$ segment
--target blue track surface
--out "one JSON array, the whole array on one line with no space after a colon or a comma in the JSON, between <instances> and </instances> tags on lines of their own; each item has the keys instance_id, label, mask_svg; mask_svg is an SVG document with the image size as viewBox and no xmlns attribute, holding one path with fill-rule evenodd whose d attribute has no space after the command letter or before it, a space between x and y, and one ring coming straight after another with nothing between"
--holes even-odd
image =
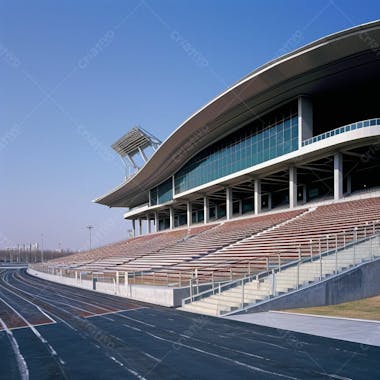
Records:
<instances>
[{"instance_id":1,"label":"blue track surface","mask_svg":"<svg viewBox=\"0 0 380 380\"><path fill-rule=\"evenodd\" d=\"M380 379L380 348L307 335L228 320L196 315L60 285L29 276L22 270L4 270L0 275L0 317L6 327L0 333L0 379L68 379L249 379Z\"/></svg>"}]
</instances>

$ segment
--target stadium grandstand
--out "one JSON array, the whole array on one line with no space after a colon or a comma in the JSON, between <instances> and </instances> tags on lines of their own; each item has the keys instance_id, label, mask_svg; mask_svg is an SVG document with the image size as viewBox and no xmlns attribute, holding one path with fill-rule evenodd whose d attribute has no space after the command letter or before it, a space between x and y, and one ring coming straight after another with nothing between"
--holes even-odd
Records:
<instances>
[{"instance_id":1,"label":"stadium grandstand","mask_svg":"<svg viewBox=\"0 0 380 380\"><path fill-rule=\"evenodd\" d=\"M136 126L111 147L122 157L127 170L124 183L93 202L111 207L127 208L123 218L132 222L133 237L124 241L32 266L30 272L55 280L169 306L181 306L184 310L216 315L246 310L252 306L345 273L362 264L376 261L379 255L380 207L380 113L377 98L380 76L380 22L376 21L330 35L276 59L258 68L211 101L190 117L162 143L142 128ZM161 299L168 288L172 293L172 300Z\"/></svg>"}]
</instances>

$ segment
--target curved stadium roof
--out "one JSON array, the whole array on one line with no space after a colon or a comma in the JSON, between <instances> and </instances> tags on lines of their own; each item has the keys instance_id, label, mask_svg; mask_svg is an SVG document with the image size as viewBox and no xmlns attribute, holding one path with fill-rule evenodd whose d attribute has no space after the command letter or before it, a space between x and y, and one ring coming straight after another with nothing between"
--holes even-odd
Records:
<instances>
[{"instance_id":1,"label":"curved stadium roof","mask_svg":"<svg viewBox=\"0 0 380 380\"><path fill-rule=\"evenodd\" d=\"M350 75L349 70L367 62L373 58L374 50L379 50L380 32L380 21L376 21L339 32L320 39L272 61L258 68L212 100L182 123L162 144L136 175L130 178L107 194L97 198L94 202L113 207L133 207L148 202L148 190L167 179L183 166L193 156L216 140L240 127L242 123L272 109L301 94L311 94L322 86L321 81L325 78L332 78L336 75Z\"/></svg>"}]
</instances>

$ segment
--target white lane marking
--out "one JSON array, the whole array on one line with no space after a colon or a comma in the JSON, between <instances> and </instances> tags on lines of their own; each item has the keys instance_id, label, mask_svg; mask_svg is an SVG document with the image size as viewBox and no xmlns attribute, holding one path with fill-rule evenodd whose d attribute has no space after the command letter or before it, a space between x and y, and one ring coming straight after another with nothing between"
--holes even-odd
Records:
<instances>
[{"instance_id":1,"label":"white lane marking","mask_svg":"<svg viewBox=\"0 0 380 380\"><path fill-rule=\"evenodd\" d=\"M6 332L8 336L13 350L16 357L16 359L21 377L22 380L28 380L29 378L29 372L27 364L25 359L21 353L19 347L18 343L12 332L1 318L0 319L0 324L2 327Z\"/></svg>"},{"instance_id":2,"label":"white lane marking","mask_svg":"<svg viewBox=\"0 0 380 380\"><path fill-rule=\"evenodd\" d=\"M2 285L0 285L0 287L13 294L17 297L21 298L22 299L26 302L32 305L33 306L50 320L54 323L56 323L56 321L52 318L37 305L36 305L32 302L22 296L11 290L7 288ZM9 285L13 287L13 286L9 284Z\"/></svg>"},{"instance_id":3,"label":"white lane marking","mask_svg":"<svg viewBox=\"0 0 380 380\"><path fill-rule=\"evenodd\" d=\"M16 289L25 294L31 295L34 298L38 298L37 295L27 292L12 285L8 282L7 283L8 285ZM5 289L12 293L13 293L18 297L32 304L34 306L39 308L37 309L41 309L39 307L27 299L21 296L16 293L12 292L12 291L5 287ZM71 329L75 331L77 331L76 329L69 324L64 320L63 319L58 317L59 316L54 316L58 319L63 323L69 327ZM51 324L49 323L42 323L40 324L34 324L34 326L41 326L47 324ZM50 317L48 318L55 323L56 323L56 321ZM26 327L19 327L13 329L24 328L28 328L28 326L24 326ZM54 306L58 309L63 310L57 306Z\"/></svg>"},{"instance_id":4,"label":"white lane marking","mask_svg":"<svg viewBox=\"0 0 380 380\"><path fill-rule=\"evenodd\" d=\"M109 321L114 322L115 322L115 320L105 316L103 316L101 317Z\"/></svg>"},{"instance_id":5,"label":"white lane marking","mask_svg":"<svg viewBox=\"0 0 380 380\"><path fill-rule=\"evenodd\" d=\"M340 376L335 374L323 373L319 373L322 375L330 377L335 379L342 380L352 380L351 378Z\"/></svg>"},{"instance_id":6,"label":"white lane marking","mask_svg":"<svg viewBox=\"0 0 380 380\"><path fill-rule=\"evenodd\" d=\"M122 324L126 327L132 329L136 331L137 331L141 332L142 330L138 328L131 326L127 324Z\"/></svg>"},{"instance_id":7,"label":"white lane marking","mask_svg":"<svg viewBox=\"0 0 380 380\"><path fill-rule=\"evenodd\" d=\"M40 334L32 324L25 318L13 307L2 298L0 296L0 300L14 312L21 319L26 323L31 330L38 338L43 344L46 344L52 356L56 356L61 363L62 364L64 364L64 361L60 358L58 357L57 353L44 337Z\"/></svg>"},{"instance_id":8,"label":"white lane marking","mask_svg":"<svg viewBox=\"0 0 380 380\"><path fill-rule=\"evenodd\" d=\"M117 363L118 364L123 367L124 365L122 362L118 361L115 357L111 356L110 355L110 359Z\"/></svg>"},{"instance_id":9,"label":"white lane marking","mask_svg":"<svg viewBox=\"0 0 380 380\"><path fill-rule=\"evenodd\" d=\"M145 332L146 334L156 339L168 342L172 344L178 345L188 349L208 355L226 361L228 361L240 366L245 367L257 372L264 373L290 379L297 380L299 379L292 377L278 373L267 370L257 367L235 360L231 359L227 357L223 356L217 354L202 350L198 348L181 343L181 342L163 338L155 335L146 331Z\"/></svg>"},{"instance_id":10,"label":"white lane marking","mask_svg":"<svg viewBox=\"0 0 380 380\"><path fill-rule=\"evenodd\" d=\"M156 328L156 326L142 321L129 317L126 316L122 314L119 314L119 316L120 316L127 319L132 320L134 321L142 324L148 326L155 328Z\"/></svg>"},{"instance_id":11,"label":"white lane marking","mask_svg":"<svg viewBox=\"0 0 380 380\"><path fill-rule=\"evenodd\" d=\"M124 364L115 358L116 357L110 356L109 358L122 367L124 367L127 371L135 376L139 379L142 380L147 380L137 372L129 368L124 366Z\"/></svg>"},{"instance_id":12,"label":"white lane marking","mask_svg":"<svg viewBox=\"0 0 380 380\"><path fill-rule=\"evenodd\" d=\"M212 343L206 342L200 339L185 335L186 334L179 334L179 335L188 339L194 340L202 343L205 344L218 347L223 349L224 350L235 352L241 354L259 359L264 360L271 360L262 356L258 355L243 351L238 350L228 347L225 346Z\"/></svg>"},{"instance_id":13,"label":"white lane marking","mask_svg":"<svg viewBox=\"0 0 380 380\"><path fill-rule=\"evenodd\" d=\"M134 311L142 309L149 309L149 307L145 307L141 306L139 307L137 307L125 310L126 311Z\"/></svg>"},{"instance_id":14,"label":"white lane marking","mask_svg":"<svg viewBox=\"0 0 380 380\"><path fill-rule=\"evenodd\" d=\"M18 278L16 278L12 273L12 278L16 281L24 285L35 289L40 289L36 286L32 285L34 283L24 279L22 280ZM105 314L109 312L110 309L87 302L77 298L76 297L75 301L100 309L107 310ZM61 293L67 294L71 292L65 292L60 289L60 290L59 296L66 299L71 300L73 299L68 296L64 295ZM24 291L21 289L11 285L9 281L7 281L8 285L13 287L21 291ZM86 297L79 295L75 295L78 297L87 299ZM50 297L43 297L47 300L51 300ZM87 312L91 312L88 309Z\"/></svg>"},{"instance_id":15,"label":"white lane marking","mask_svg":"<svg viewBox=\"0 0 380 380\"><path fill-rule=\"evenodd\" d=\"M75 299L76 301L98 308L109 311L103 313L95 314L94 316L101 315L111 314L121 312L126 312L150 308L148 307L140 306L123 310L123 309L118 310L114 311L110 311L110 307L104 308L106 307L99 306L88 301L93 301L90 297L81 293L78 294L77 291L82 291L86 292L89 289L80 289L67 285L63 285L65 288L58 286L63 284L51 283L53 289L57 291L59 290L59 295L64 298L71 300L70 295L72 296L74 291L76 297L80 297ZM38 289L37 284L24 277L15 277L16 272L12 273L12 278L16 281L22 284ZM96 293L96 296L101 299L106 299L107 294L102 294ZM14 288L22 291L24 291L16 287ZM72 291L66 288L74 289ZM115 302L112 298L110 301ZM85 318L93 317L93 316L89 316ZM7 283L12 286L8 281ZM86 301L82 300L83 299L88 300ZM39 279L43 281L45 280ZM113 309L116 307L112 307Z\"/></svg>"},{"instance_id":16,"label":"white lane marking","mask_svg":"<svg viewBox=\"0 0 380 380\"><path fill-rule=\"evenodd\" d=\"M19 326L17 327L9 327L9 328L11 331L23 329L29 328L29 326ZM53 323L49 322L45 322L47 323L42 323L34 324L35 327L50 325ZM1 329L0 331L2 331Z\"/></svg>"},{"instance_id":17,"label":"white lane marking","mask_svg":"<svg viewBox=\"0 0 380 380\"><path fill-rule=\"evenodd\" d=\"M87 318L92 318L105 315L109 315L116 314L120 313L127 312L135 310L143 309L146 307L139 307L132 309L128 309L112 311L103 313L96 314L84 317Z\"/></svg>"},{"instance_id":18,"label":"white lane marking","mask_svg":"<svg viewBox=\"0 0 380 380\"><path fill-rule=\"evenodd\" d=\"M109 311L110 309L99 306L89 302L83 301L81 299L75 299L75 301L108 311L101 313L94 313L88 310L79 308L63 302L58 302L59 304L68 306L76 308L79 310L85 311L94 314L84 318L90 318L110 314L133 311L143 309L147 309L148 307L141 306L122 310ZM8 285L24 293L32 296L37 298L41 298L46 300L51 301L50 297L44 297L40 295L36 295L28 292L13 285L8 281L4 278ZM39 289L35 286L31 285L31 282L23 278L16 278L14 273L11 274L12 278L16 281L36 289ZM59 289L60 292L59 296L71 300L71 298L62 294L62 292L65 294L70 294L70 292L65 290ZM84 298L88 300L86 296L79 294L79 298Z\"/></svg>"},{"instance_id":19,"label":"white lane marking","mask_svg":"<svg viewBox=\"0 0 380 380\"><path fill-rule=\"evenodd\" d=\"M4 278L4 281L8 283L7 284L15 289L19 290L21 292L29 295L35 298L41 299L46 301L49 302L61 305L67 306L70 308L76 309L83 312L87 313L94 314L93 312L87 309L82 308L69 303L66 303L57 299L57 300L45 295L40 294L31 293L23 289L21 289L13 285L8 281ZM89 304L85 302L79 301L76 299L73 300L76 301L80 303L83 303L96 307L96 305ZM14 276L14 272L11 277L16 281L23 283L15 277ZM70 299L68 300L72 300L74 299L59 294L60 297ZM35 286L31 285L25 285L32 288L36 288ZM101 307L97 307L106 310L110 310ZM28 284L28 282L25 283Z\"/></svg>"},{"instance_id":20,"label":"white lane marking","mask_svg":"<svg viewBox=\"0 0 380 380\"><path fill-rule=\"evenodd\" d=\"M159 363L162 361L161 359L157 358L152 355L148 354L150 353L143 352L144 355Z\"/></svg>"}]
</instances>

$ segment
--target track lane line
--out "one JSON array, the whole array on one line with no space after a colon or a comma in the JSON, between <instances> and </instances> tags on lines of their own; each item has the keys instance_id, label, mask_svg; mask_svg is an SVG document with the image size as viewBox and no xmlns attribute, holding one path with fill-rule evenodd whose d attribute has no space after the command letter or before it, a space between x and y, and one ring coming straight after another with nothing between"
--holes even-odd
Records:
<instances>
[{"instance_id":1,"label":"track lane line","mask_svg":"<svg viewBox=\"0 0 380 380\"><path fill-rule=\"evenodd\" d=\"M256 372L263 373L274 376L295 380L300 380L297 378L293 377L274 372L267 370L238 361L218 354L207 351L191 346L185 344L178 341L174 341L169 339L163 338L151 333L143 331L144 333L158 340L165 341L174 345L174 344L188 349L194 351L226 361L231 362L234 364L250 369Z\"/></svg>"},{"instance_id":2,"label":"track lane line","mask_svg":"<svg viewBox=\"0 0 380 380\"><path fill-rule=\"evenodd\" d=\"M45 301L50 302L55 305L58 304L68 306L69 308L76 309L83 312L90 314L97 315L92 312L86 309L83 309L79 307L65 303L61 301L57 301L48 297L47 297L33 293L31 293L23 289L17 287L7 282L7 285L21 292L30 296L34 299L40 299ZM5 288L4 285L0 285L0 287L2 287L8 290L6 286ZM22 298L21 296L18 297Z\"/></svg>"},{"instance_id":3,"label":"track lane line","mask_svg":"<svg viewBox=\"0 0 380 380\"><path fill-rule=\"evenodd\" d=\"M80 303L85 304L92 307L105 310L107 312L113 311L112 309L108 308L88 302L75 298L74 301ZM39 289L36 285L36 284L32 285L31 283L26 281L22 281L21 279L15 277L15 273L12 273L12 278L17 282L25 286L27 286L35 289ZM71 300L73 299L73 296L78 297L78 295L74 294L74 291L72 294L71 299L69 296L63 295L61 291L60 292L59 297ZM13 285L9 281L6 283L11 286ZM50 298L50 296L45 296L46 299ZM52 292L50 288L46 289L51 292ZM15 287L19 290L21 289L19 288ZM69 293L71 292L67 292L64 294ZM84 309L83 309L81 310L86 310Z\"/></svg>"},{"instance_id":4,"label":"track lane line","mask_svg":"<svg viewBox=\"0 0 380 380\"><path fill-rule=\"evenodd\" d=\"M0 319L0 324L5 331L6 332L11 344L13 352L15 354L18 367L20 374L22 380L28 380L29 378L29 371L26 360L25 359L21 353L18 343L12 332L1 318Z\"/></svg>"},{"instance_id":5,"label":"track lane line","mask_svg":"<svg viewBox=\"0 0 380 380\"><path fill-rule=\"evenodd\" d=\"M59 367L64 377L67 378L64 371L62 367L65 363L58 355L54 348L50 345L48 341L44 338L32 324L24 317L13 307L2 298L0 296L0 300L16 313L28 326L34 334L43 344L47 346L48 350L53 357L60 363Z\"/></svg>"},{"instance_id":6,"label":"track lane line","mask_svg":"<svg viewBox=\"0 0 380 380\"><path fill-rule=\"evenodd\" d=\"M35 307L38 311L47 317L52 323L56 323L56 321L52 318L37 305L34 304L34 303L18 294L4 286L0 284L0 288L4 289L9 292L13 294L17 297L22 299L26 302L30 304Z\"/></svg>"}]
</instances>

